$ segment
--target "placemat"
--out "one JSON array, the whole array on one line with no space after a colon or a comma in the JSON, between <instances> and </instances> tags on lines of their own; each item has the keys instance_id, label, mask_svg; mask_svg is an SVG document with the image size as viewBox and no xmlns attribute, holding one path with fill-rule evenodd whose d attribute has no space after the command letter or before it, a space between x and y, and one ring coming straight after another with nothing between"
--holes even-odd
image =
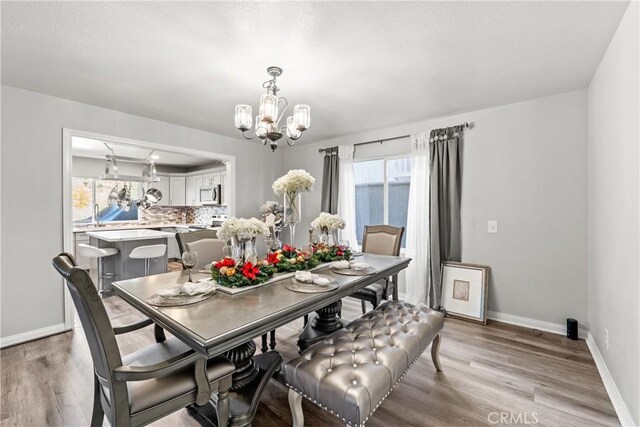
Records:
<instances>
[{"instance_id":1,"label":"placemat","mask_svg":"<svg viewBox=\"0 0 640 427\"><path fill-rule=\"evenodd\" d=\"M294 292L307 293L322 293L331 291L337 289L339 286L337 282L331 276L323 275L318 275L332 281L326 285L318 285L311 283L307 283L301 282L293 278L284 287L289 290Z\"/></svg>"},{"instance_id":2,"label":"placemat","mask_svg":"<svg viewBox=\"0 0 640 427\"><path fill-rule=\"evenodd\" d=\"M372 267L368 267L365 269L336 269L332 268L331 271L336 274L352 276L360 276L369 275L374 273L377 271Z\"/></svg>"},{"instance_id":3,"label":"placemat","mask_svg":"<svg viewBox=\"0 0 640 427\"><path fill-rule=\"evenodd\" d=\"M203 294L199 294L191 296L186 294L182 294L175 296L167 297L156 294L153 295L147 299L147 303L154 306L163 307L181 306L188 305L200 302L208 299L215 295L215 287L209 292Z\"/></svg>"}]
</instances>

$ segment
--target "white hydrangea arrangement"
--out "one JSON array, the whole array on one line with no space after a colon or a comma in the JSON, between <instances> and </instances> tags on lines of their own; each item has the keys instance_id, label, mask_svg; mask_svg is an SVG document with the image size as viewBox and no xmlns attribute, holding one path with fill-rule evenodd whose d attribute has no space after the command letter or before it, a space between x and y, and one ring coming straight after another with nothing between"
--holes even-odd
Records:
<instances>
[{"instance_id":1,"label":"white hydrangea arrangement","mask_svg":"<svg viewBox=\"0 0 640 427\"><path fill-rule=\"evenodd\" d=\"M276 195L293 194L312 191L315 181L315 179L309 173L304 170L299 169L297 170L291 170L286 174L278 179L273 183L272 188Z\"/></svg>"},{"instance_id":2,"label":"white hydrangea arrangement","mask_svg":"<svg viewBox=\"0 0 640 427\"><path fill-rule=\"evenodd\" d=\"M316 229L323 231L331 231L339 229L345 229L346 223L340 216L322 212L316 219L311 222L311 226Z\"/></svg>"},{"instance_id":3,"label":"white hydrangea arrangement","mask_svg":"<svg viewBox=\"0 0 640 427\"><path fill-rule=\"evenodd\" d=\"M266 220L269 215L272 214L274 215L274 223L277 225L281 223L283 219L284 214L284 210L283 205L276 201L266 201L260 208L261 213L263 220Z\"/></svg>"},{"instance_id":4,"label":"white hydrangea arrangement","mask_svg":"<svg viewBox=\"0 0 640 427\"><path fill-rule=\"evenodd\" d=\"M246 240L269 234L269 229L262 221L256 218L252 218L248 219L231 217L224 222L217 234L218 238L225 241L231 240L235 237L240 240Z\"/></svg>"}]
</instances>

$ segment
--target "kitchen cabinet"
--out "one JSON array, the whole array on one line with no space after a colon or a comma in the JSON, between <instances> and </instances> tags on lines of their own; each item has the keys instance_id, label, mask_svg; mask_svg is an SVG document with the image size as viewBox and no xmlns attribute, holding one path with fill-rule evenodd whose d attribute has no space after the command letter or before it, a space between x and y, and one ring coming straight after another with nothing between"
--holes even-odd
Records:
<instances>
[{"instance_id":1,"label":"kitchen cabinet","mask_svg":"<svg viewBox=\"0 0 640 427\"><path fill-rule=\"evenodd\" d=\"M162 199L158 202L158 206L167 206L171 205L170 179L169 175L157 175L158 181L149 186L159 190L162 194Z\"/></svg>"},{"instance_id":2,"label":"kitchen cabinet","mask_svg":"<svg viewBox=\"0 0 640 427\"><path fill-rule=\"evenodd\" d=\"M186 196L186 178L183 176L170 176L170 206L185 206Z\"/></svg>"},{"instance_id":3,"label":"kitchen cabinet","mask_svg":"<svg viewBox=\"0 0 640 427\"><path fill-rule=\"evenodd\" d=\"M217 172L213 172L215 173L209 173L202 175L202 186L207 187L212 187L221 184L221 173Z\"/></svg>"},{"instance_id":4,"label":"kitchen cabinet","mask_svg":"<svg viewBox=\"0 0 640 427\"><path fill-rule=\"evenodd\" d=\"M185 200L187 206L200 206L200 189L202 186L202 175L197 175L193 176L186 176L186 190L185 192L186 196Z\"/></svg>"}]
</instances>

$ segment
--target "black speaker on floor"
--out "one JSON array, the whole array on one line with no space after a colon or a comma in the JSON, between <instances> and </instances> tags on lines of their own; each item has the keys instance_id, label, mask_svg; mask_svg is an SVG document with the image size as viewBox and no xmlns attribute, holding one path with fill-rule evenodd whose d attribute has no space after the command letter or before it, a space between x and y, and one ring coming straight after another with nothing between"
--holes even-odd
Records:
<instances>
[{"instance_id":1,"label":"black speaker on floor","mask_svg":"<svg viewBox=\"0 0 640 427\"><path fill-rule=\"evenodd\" d=\"M567 336L569 339L576 340L578 339L578 323L576 319L571 318L567 318L566 323L567 321Z\"/></svg>"}]
</instances>

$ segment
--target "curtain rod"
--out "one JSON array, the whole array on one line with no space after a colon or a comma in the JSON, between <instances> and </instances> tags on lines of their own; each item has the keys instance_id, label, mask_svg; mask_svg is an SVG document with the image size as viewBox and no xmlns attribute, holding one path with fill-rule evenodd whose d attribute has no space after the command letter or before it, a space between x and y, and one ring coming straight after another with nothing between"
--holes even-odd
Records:
<instances>
[{"instance_id":1,"label":"curtain rod","mask_svg":"<svg viewBox=\"0 0 640 427\"><path fill-rule=\"evenodd\" d=\"M409 134L403 135L395 137L380 139L359 143L353 144L355 146L367 145L369 144L378 143L382 144L383 142L400 139L412 136ZM459 127L464 128L469 128L470 126L468 122L465 122L459 125L448 127L451 128L455 128ZM326 150L335 148L337 147L330 147L326 148L322 148L317 151L321 153L326 151ZM446 129L448 128L441 128L439 129L435 129L436 131Z\"/></svg>"}]
</instances>

